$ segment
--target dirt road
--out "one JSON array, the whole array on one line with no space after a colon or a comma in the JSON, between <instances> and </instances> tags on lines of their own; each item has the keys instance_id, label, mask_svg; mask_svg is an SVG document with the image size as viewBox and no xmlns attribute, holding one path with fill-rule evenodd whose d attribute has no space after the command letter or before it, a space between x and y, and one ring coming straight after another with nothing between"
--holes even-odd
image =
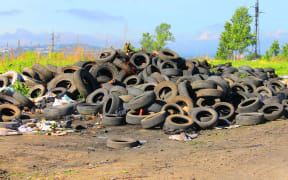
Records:
<instances>
[{"instance_id":1,"label":"dirt road","mask_svg":"<svg viewBox=\"0 0 288 180\"><path fill-rule=\"evenodd\" d=\"M276 121L252 127L241 127L236 129L224 130L210 130L201 132L199 137L187 143L169 140L167 135L163 134L161 130L144 130L139 127L129 126L107 128L108 132L106 133L102 130L96 129L88 134L76 134L60 137L40 135L28 135L13 137L0 137L0 179L86 179L156 179L160 180L165 179L188 179L205 180L209 179L213 180L226 179L238 180L246 179L261 180L265 179L288 180L288 121ZM116 150L118 149L110 149L105 146L106 137L119 137L117 136L130 137L147 141L146 143L139 148Z\"/></svg>"}]
</instances>

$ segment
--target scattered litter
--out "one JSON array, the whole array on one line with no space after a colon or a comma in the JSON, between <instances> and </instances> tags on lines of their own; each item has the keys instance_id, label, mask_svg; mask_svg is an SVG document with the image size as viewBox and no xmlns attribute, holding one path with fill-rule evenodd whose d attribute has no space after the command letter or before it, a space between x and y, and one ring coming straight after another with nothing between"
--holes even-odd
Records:
<instances>
[{"instance_id":1,"label":"scattered litter","mask_svg":"<svg viewBox=\"0 0 288 180\"><path fill-rule=\"evenodd\" d=\"M22 135L22 133L18 132L19 131L4 128L0 128L0 136L9 136Z\"/></svg>"},{"instance_id":2,"label":"scattered litter","mask_svg":"<svg viewBox=\"0 0 288 180\"><path fill-rule=\"evenodd\" d=\"M198 134L194 133L196 134L190 134L182 133L180 134L174 135L170 135L169 138L170 140L185 141L185 142L190 141L198 137Z\"/></svg>"},{"instance_id":3,"label":"scattered litter","mask_svg":"<svg viewBox=\"0 0 288 180\"><path fill-rule=\"evenodd\" d=\"M227 129L232 129L240 127L240 125L238 125L234 124L236 125L224 126L219 126L215 127L216 130Z\"/></svg>"}]
</instances>

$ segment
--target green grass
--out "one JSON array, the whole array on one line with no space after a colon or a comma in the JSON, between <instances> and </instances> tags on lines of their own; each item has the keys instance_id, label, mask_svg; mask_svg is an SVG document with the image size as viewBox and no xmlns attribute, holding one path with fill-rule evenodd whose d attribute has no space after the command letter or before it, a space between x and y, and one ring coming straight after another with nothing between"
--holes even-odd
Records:
<instances>
[{"instance_id":1,"label":"green grass","mask_svg":"<svg viewBox=\"0 0 288 180\"><path fill-rule=\"evenodd\" d=\"M274 68L276 73L280 76L284 75L288 75L288 59L287 61L283 60L273 60L269 61L263 60L252 60L254 61L246 60L238 60L234 61L224 60L208 60L208 62L214 65L220 64L224 64L228 62L231 62L234 67L238 67L244 65L248 65L252 67L253 68L266 68L270 67Z\"/></svg>"},{"instance_id":2,"label":"green grass","mask_svg":"<svg viewBox=\"0 0 288 180\"><path fill-rule=\"evenodd\" d=\"M14 70L20 73L24 67L31 67L35 63L39 63L43 65L50 64L58 66L71 65L79 61L84 60L93 60L93 56L86 56L85 58L83 51L83 47L77 47L79 48L74 48L70 55L65 55L64 52L51 52L46 55L40 55L36 53L38 52L33 51L29 51L24 53L17 58L10 57L0 58L0 74L10 70ZM281 76L288 74L288 59L278 58L280 57L274 57L271 61L263 60L238 60L234 61L224 60L217 60L211 59L207 61L214 65L220 64L224 64L228 62L231 62L233 66L238 67L244 65L249 65L254 68L256 67L261 68L265 68L270 67L274 68L277 74Z\"/></svg>"},{"instance_id":3,"label":"green grass","mask_svg":"<svg viewBox=\"0 0 288 180\"><path fill-rule=\"evenodd\" d=\"M10 57L8 57L0 58L0 73L3 73L11 70L19 72L21 72L24 67L32 67L33 63L38 63L44 65L44 66L48 64L59 66L72 65L77 62L83 60L90 60L87 58L85 58L83 54L79 53L74 53L77 55L72 55L74 54L67 56L66 54L65 56L63 52L51 52L47 55L40 55L33 51L29 51L24 53L20 56L16 58Z\"/></svg>"}]
</instances>

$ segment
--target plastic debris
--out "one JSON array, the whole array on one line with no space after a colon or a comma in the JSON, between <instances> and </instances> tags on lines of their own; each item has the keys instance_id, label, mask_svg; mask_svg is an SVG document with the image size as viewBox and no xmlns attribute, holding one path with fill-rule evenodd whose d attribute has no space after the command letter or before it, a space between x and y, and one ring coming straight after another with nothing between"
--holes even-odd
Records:
<instances>
[{"instance_id":1,"label":"plastic debris","mask_svg":"<svg viewBox=\"0 0 288 180\"><path fill-rule=\"evenodd\" d=\"M180 134L174 135L170 135L169 138L170 140L185 141L185 142L190 141L198 137L198 134L194 133L196 134L192 134L182 133Z\"/></svg>"}]
</instances>

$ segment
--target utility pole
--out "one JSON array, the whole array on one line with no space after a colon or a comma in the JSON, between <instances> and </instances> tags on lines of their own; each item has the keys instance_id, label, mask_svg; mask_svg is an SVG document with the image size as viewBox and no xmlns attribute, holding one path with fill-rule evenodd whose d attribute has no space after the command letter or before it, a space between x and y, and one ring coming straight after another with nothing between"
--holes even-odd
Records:
<instances>
[{"instance_id":1,"label":"utility pole","mask_svg":"<svg viewBox=\"0 0 288 180\"><path fill-rule=\"evenodd\" d=\"M51 45L51 50L53 53L54 49L55 43L54 45L55 41L54 32L52 32L51 36L52 34L51 40L52 44Z\"/></svg>"},{"instance_id":2,"label":"utility pole","mask_svg":"<svg viewBox=\"0 0 288 180\"><path fill-rule=\"evenodd\" d=\"M22 52L21 53L21 49L20 40L18 40L18 45L17 52L18 56L20 56Z\"/></svg>"},{"instance_id":3,"label":"utility pole","mask_svg":"<svg viewBox=\"0 0 288 180\"><path fill-rule=\"evenodd\" d=\"M259 0L257 0L255 6L256 7L252 7L255 9L255 29L256 37L255 52L255 56L257 59L258 55L260 55L260 40L259 25L259 15L264 12L260 12Z\"/></svg>"}]
</instances>

